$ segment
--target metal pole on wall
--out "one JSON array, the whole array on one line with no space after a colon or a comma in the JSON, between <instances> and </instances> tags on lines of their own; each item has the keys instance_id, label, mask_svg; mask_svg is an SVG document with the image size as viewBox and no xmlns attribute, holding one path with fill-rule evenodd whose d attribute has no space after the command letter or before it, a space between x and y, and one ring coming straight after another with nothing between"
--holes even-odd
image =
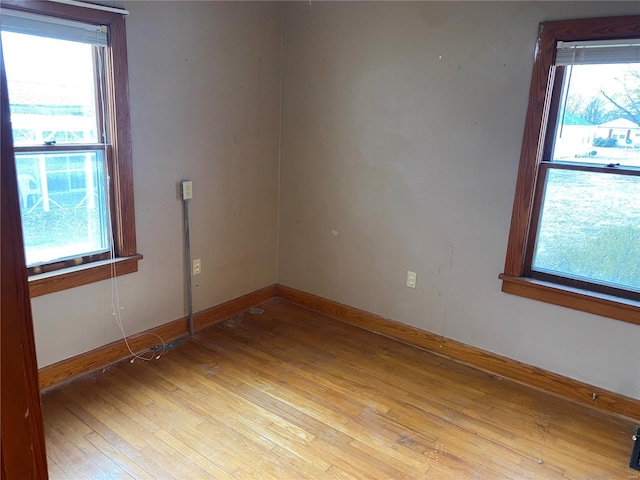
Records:
<instances>
[{"instance_id":1,"label":"metal pole on wall","mask_svg":"<svg viewBox=\"0 0 640 480\"><path fill-rule=\"evenodd\" d=\"M187 304L189 328L189 333L192 337L194 334L193 310L192 299L192 274L191 261L190 242L189 219L189 200L193 198L192 181L183 181L181 184L181 190L183 205L183 224L185 247L186 279L186 288Z\"/></svg>"}]
</instances>

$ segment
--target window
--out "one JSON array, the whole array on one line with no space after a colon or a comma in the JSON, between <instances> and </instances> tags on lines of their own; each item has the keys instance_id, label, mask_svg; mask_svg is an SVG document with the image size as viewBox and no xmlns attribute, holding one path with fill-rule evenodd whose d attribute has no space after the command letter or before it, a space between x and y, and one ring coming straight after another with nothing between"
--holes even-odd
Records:
<instances>
[{"instance_id":1,"label":"window","mask_svg":"<svg viewBox=\"0 0 640 480\"><path fill-rule=\"evenodd\" d=\"M515 198L502 289L506 292L635 323L640 324L640 143L634 138L640 128L640 16L548 22L542 24L534 66Z\"/></svg>"},{"instance_id":2,"label":"window","mask_svg":"<svg viewBox=\"0 0 640 480\"><path fill-rule=\"evenodd\" d=\"M32 297L108 278L112 273L121 274L136 271L140 256L136 252L128 99L126 45L123 15L114 9L90 8L47 2L8 2L4 3L0 21L9 96L25 247Z\"/></svg>"}]
</instances>

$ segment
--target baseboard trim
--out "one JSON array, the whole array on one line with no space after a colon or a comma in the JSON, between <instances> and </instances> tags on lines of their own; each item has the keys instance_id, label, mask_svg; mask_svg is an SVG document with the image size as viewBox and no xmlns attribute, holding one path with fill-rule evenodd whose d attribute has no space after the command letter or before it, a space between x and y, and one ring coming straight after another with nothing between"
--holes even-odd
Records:
<instances>
[{"instance_id":1,"label":"baseboard trim","mask_svg":"<svg viewBox=\"0 0 640 480\"><path fill-rule=\"evenodd\" d=\"M489 373L500 376L518 383L554 394L568 400L594 408L605 413L619 415L636 422L640 422L640 400L615 393L539 368L437 335L349 306L282 285L277 285L277 296L286 301L333 318L429 351L441 356Z\"/></svg>"},{"instance_id":2,"label":"baseboard trim","mask_svg":"<svg viewBox=\"0 0 640 480\"><path fill-rule=\"evenodd\" d=\"M131 356L123 339L39 369L39 383L42 392L60 385L80 376L102 369ZM275 297L277 290L276 285L272 285L198 312L194 316L194 330L198 330L236 315L254 306L262 304ZM142 332L159 335L166 343L188 335L188 319L184 317ZM129 345L134 352L139 353L148 348L151 343L158 343L146 335L129 338Z\"/></svg>"},{"instance_id":3,"label":"baseboard trim","mask_svg":"<svg viewBox=\"0 0 640 480\"><path fill-rule=\"evenodd\" d=\"M609 414L619 415L640 423L640 400L615 393L536 367L406 325L365 311L279 284L266 287L199 312L194 317L194 329L199 330L243 312L254 306L263 304L276 297L324 315L429 351L433 353L486 372L506 378L521 384L551 393ZM130 356L123 339L39 369L39 384L43 392L86 374L105 368ZM157 334L168 342L188 335L188 319L184 317L142 332ZM149 336L130 338L129 343L134 352L143 352L149 345Z\"/></svg>"}]
</instances>

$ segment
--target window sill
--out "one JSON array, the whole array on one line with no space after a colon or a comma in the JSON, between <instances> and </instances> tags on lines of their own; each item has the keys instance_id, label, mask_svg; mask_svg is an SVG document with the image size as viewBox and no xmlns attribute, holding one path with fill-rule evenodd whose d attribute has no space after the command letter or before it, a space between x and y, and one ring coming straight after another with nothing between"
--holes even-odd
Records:
<instances>
[{"instance_id":1,"label":"window sill","mask_svg":"<svg viewBox=\"0 0 640 480\"><path fill-rule=\"evenodd\" d=\"M97 262L85 265L63 269L52 272L29 276L29 289L31 298L65 290L111 278L113 269L115 269L116 276L132 273L138 271L138 261L144 257L139 254L135 255Z\"/></svg>"},{"instance_id":2,"label":"window sill","mask_svg":"<svg viewBox=\"0 0 640 480\"><path fill-rule=\"evenodd\" d=\"M565 307L640 325L640 302L632 300L569 287L524 277L516 277L502 274L498 276L502 281L502 291L508 293Z\"/></svg>"}]
</instances>

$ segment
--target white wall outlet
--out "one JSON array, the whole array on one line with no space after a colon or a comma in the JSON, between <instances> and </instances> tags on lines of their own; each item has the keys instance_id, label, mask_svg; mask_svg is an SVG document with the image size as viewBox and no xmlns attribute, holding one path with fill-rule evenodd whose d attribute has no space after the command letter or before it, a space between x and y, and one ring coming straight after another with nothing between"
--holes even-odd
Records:
<instances>
[{"instance_id":1,"label":"white wall outlet","mask_svg":"<svg viewBox=\"0 0 640 480\"><path fill-rule=\"evenodd\" d=\"M193 182L191 181L184 181L181 183L182 189L182 196L183 200L188 200L193 198Z\"/></svg>"},{"instance_id":2,"label":"white wall outlet","mask_svg":"<svg viewBox=\"0 0 640 480\"><path fill-rule=\"evenodd\" d=\"M197 275L201 273L201 259L195 259L193 260L192 269L192 273L193 275Z\"/></svg>"},{"instance_id":3,"label":"white wall outlet","mask_svg":"<svg viewBox=\"0 0 640 480\"><path fill-rule=\"evenodd\" d=\"M407 287L414 288L415 290L416 286L416 283L417 273L415 272L408 271L407 274L407 281L406 283Z\"/></svg>"}]
</instances>

